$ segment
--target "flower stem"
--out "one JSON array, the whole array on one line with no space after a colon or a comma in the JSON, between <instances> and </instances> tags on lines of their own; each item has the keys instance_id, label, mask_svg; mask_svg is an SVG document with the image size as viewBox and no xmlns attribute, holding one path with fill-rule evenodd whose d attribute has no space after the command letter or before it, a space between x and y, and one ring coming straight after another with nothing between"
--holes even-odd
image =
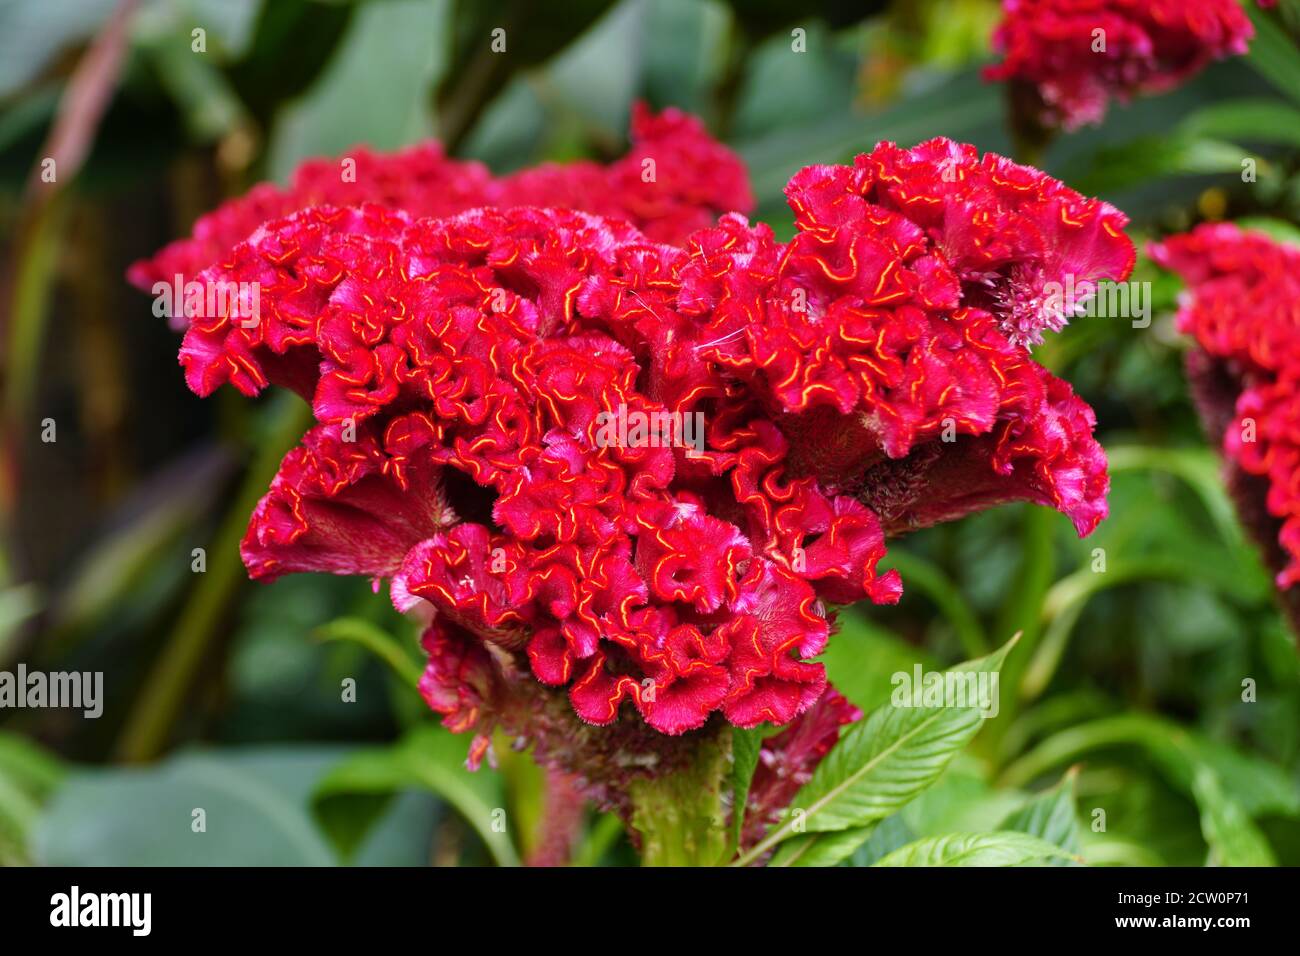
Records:
<instances>
[{"instance_id":1,"label":"flower stem","mask_svg":"<svg viewBox=\"0 0 1300 956\"><path fill-rule=\"evenodd\" d=\"M702 742L693 764L672 774L638 779L630 788L633 807L631 826L641 836L642 862L644 866L713 866L721 863L727 851L727 829L722 796L723 784L730 762L730 734L721 734Z\"/></svg>"}]
</instances>

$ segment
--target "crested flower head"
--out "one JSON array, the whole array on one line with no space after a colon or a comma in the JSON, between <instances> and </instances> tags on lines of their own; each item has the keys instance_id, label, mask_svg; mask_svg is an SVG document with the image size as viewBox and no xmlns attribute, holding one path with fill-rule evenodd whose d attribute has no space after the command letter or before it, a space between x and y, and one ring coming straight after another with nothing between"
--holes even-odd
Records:
<instances>
[{"instance_id":1,"label":"crested flower head","mask_svg":"<svg viewBox=\"0 0 1300 956\"><path fill-rule=\"evenodd\" d=\"M850 167L809 167L790 182L797 232L788 244L733 213L687 237L682 248L655 241L626 222L559 208L485 208L432 220L381 206L311 208L264 224L200 277L206 282L259 283L261 312L250 322L225 313L193 319L180 352L189 384L202 395L227 382L250 396L272 383L296 390L312 403L318 424L286 459L243 540L243 559L256 579L310 569L388 578L396 607L430 617L424 697L457 730L562 728L542 748L571 768L583 749L627 770L605 745L575 746L602 726L627 749L724 719L740 727L789 723L826 697L826 675L820 662L839 604L897 601L900 576L880 568L886 536L1022 499L1058 508L1085 534L1106 514L1107 475L1090 408L1032 359L1025 345L1060 322L1036 306L1032 290L1074 272L1125 279L1133 257L1119 213L1029 169L940 139L909 151L885 143Z\"/></svg>"},{"instance_id":2,"label":"crested flower head","mask_svg":"<svg viewBox=\"0 0 1300 956\"><path fill-rule=\"evenodd\" d=\"M1004 58L986 71L987 79L1018 82L1037 92L1040 123L1069 129L1102 121L1110 98L1126 101L1136 94L1161 92L1176 86L1214 60L1245 53L1254 29L1237 0L1003 0L1004 17L993 37L993 46Z\"/></svg>"},{"instance_id":3,"label":"crested flower head","mask_svg":"<svg viewBox=\"0 0 1300 956\"><path fill-rule=\"evenodd\" d=\"M1230 464L1230 483L1244 520L1262 540L1281 589L1294 589L1300 582L1300 316L1295 305L1300 299L1300 250L1230 224L1207 224L1154 245L1151 252L1156 261L1179 274L1189 286L1177 318L1179 329L1194 338L1199 349L1188 360L1202 415Z\"/></svg>"},{"instance_id":4,"label":"crested flower head","mask_svg":"<svg viewBox=\"0 0 1300 956\"><path fill-rule=\"evenodd\" d=\"M189 238L173 242L150 259L134 263L127 274L131 282L146 291L157 282L187 281L223 258L264 223L315 205L346 207L370 203L401 210L417 218L442 218L474 207L531 205L573 208L631 222L653 239L677 245L692 231L710 225L722 211L747 211L754 205L746 171L734 153L712 139L698 119L671 107L656 115L638 103L632 111L630 153L606 166L587 161L570 164L548 164L495 179L482 163L448 158L438 142L428 142L391 153L378 153L361 146L336 159L310 159L296 169L286 189L265 182L198 219ZM182 328L186 318L178 314L173 320Z\"/></svg>"}]
</instances>

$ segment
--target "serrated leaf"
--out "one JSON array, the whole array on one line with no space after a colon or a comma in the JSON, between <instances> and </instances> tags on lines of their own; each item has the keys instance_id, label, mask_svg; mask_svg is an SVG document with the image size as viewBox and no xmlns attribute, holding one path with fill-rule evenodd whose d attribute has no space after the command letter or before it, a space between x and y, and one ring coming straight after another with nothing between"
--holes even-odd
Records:
<instances>
[{"instance_id":1,"label":"serrated leaf","mask_svg":"<svg viewBox=\"0 0 1300 956\"><path fill-rule=\"evenodd\" d=\"M980 701L967 699L958 706L933 706L920 701L918 706L895 706L891 701L848 729L791 802L787 819L740 859L750 863L779 842L793 835L799 826L813 833L863 827L891 815L937 779L957 752L975 735L982 723ZM1016 638L991 655L954 667L944 674L997 674Z\"/></svg>"},{"instance_id":2,"label":"serrated leaf","mask_svg":"<svg viewBox=\"0 0 1300 956\"><path fill-rule=\"evenodd\" d=\"M731 774L732 796L732 839L739 846L740 835L742 831L748 796L753 776L759 760L764 731L760 728L747 729L732 728L732 769Z\"/></svg>"},{"instance_id":3,"label":"serrated leaf","mask_svg":"<svg viewBox=\"0 0 1300 956\"><path fill-rule=\"evenodd\" d=\"M805 834L789 840L782 844L767 865L771 867L824 867L835 866L852 856L871 836L878 824L873 823L863 827L822 834Z\"/></svg>"},{"instance_id":4,"label":"serrated leaf","mask_svg":"<svg viewBox=\"0 0 1300 956\"><path fill-rule=\"evenodd\" d=\"M1010 867L1023 865L1037 861L1070 857L1066 851L1038 837L1014 831L1005 832L952 834L922 839L893 852L873 865L880 867L927 866L963 867L972 866Z\"/></svg>"},{"instance_id":5,"label":"serrated leaf","mask_svg":"<svg viewBox=\"0 0 1300 956\"><path fill-rule=\"evenodd\" d=\"M1075 775L1071 772L1055 787L1030 799L1023 807L1009 815L997 829L1021 832L1038 837L1075 855L1080 855L1082 844L1081 829L1078 821L1074 796Z\"/></svg>"},{"instance_id":6,"label":"serrated leaf","mask_svg":"<svg viewBox=\"0 0 1300 956\"><path fill-rule=\"evenodd\" d=\"M1239 803L1228 797L1214 772L1205 766L1198 766L1193 783L1193 792L1201 813L1202 834L1210 848L1210 864L1220 866L1277 866L1277 861L1266 839Z\"/></svg>"},{"instance_id":7,"label":"serrated leaf","mask_svg":"<svg viewBox=\"0 0 1300 956\"><path fill-rule=\"evenodd\" d=\"M851 862L852 867L869 867L889 854L913 842L918 838L901 814L894 814L876 825L869 838L853 855Z\"/></svg>"}]
</instances>

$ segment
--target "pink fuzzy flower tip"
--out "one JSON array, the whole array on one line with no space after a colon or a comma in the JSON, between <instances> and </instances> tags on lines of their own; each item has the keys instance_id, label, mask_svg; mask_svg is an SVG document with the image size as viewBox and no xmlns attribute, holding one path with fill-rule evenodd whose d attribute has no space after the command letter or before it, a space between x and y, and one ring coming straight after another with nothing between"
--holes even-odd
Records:
<instances>
[{"instance_id":1,"label":"pink fuzzy flower tip","mask_svg":"<svg viewBox=\"0 0 1300 956\"><path fill-rule=\"evenodd\" d=\"M260 314L194 317L180 353L190 386L204 396L225 382L250 395L275 382L311 400L318 423L286 461L252 518L242 557L256 579L311 569L388 578L398 608L433 612L424 696L457 729L481 728L503 709L505 676L563 690L574 713L592 726L632 721L677 736L720 714L734 725L786 724L822 698L827 678L817 658L833 629L832 605L898 600L899 574L879 569L886 537L1007 501L1033 501L1063 511L1085 535L1105 516L1108 479L1091 409L1032 359L1025 344L1063 320L1041 306L1041 286L1075 276L1126 278L1133 259L1121 214L1035 171L942 139L907 150L885 143L850 166L807 167L787 187L798 231L788 244L735 213L689 235L682 248L657 242L626 223L571 210L512 207L427 219L375 206L312 209L267 223L202 276L204 282L258 283Z\"/></svg>"},{"instance_id":2,"label":"pink fuzzy flower tip","mask_svg":"<svg viewBox=\"0 0 1300 956\"><path fill-rule=\"evenodd\" d=\"M1177 319L1179 329L1193 337L1204 354L1230 379L1236 405L1222 420L1223 452L1231 463L1266 482L1265 504L1281 554L1276 584L1285 590L1300 584L1300 311L1300 248L1283 245L1262 234L1243 230L1232 224L1207 224L1152 246L1153 259L1180 275L1188 285Z\"/></svg>"},{"instance_id":3,"label":"pink fuzzy flower tip","mask_svg":"<svg viewBox=\"0 0 1300 956\"><path fill-rule=\"evenodd\" d=\"M1245 53L1254 28L1237 0L1003 0L1004 17L993 35L993 47L1004 59L985 71L989 80L1022 82L1037 90L1041 106L1040 120L1045 126L1071 129L1100 122L1112 97L1125 102L1135 94L1161 92L1175 87L1214 60Z\"/></svg>"}]
</instances>

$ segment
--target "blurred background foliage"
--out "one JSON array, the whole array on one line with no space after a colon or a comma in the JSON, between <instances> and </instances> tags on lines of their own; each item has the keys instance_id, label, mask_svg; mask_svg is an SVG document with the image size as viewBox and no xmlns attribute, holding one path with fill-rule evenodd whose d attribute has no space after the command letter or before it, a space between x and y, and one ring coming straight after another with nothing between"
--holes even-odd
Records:
<instances>
[{"instance_id":1,"label":"blurred background foliage","mask_svg":"<svg viewBox=\"0 0 1300 956\"><path fill-rule=\"evenodd\" d=\"M61 710L0 711L0 863L512 864L528 857L544 807L540 775L525 755L499 745L500 767L471 775L461 767L466 741L439 730L412 688L418 666L413 631L365 581L297 575L263 587L247 583L235 549L250 509L304 420L296 398L192 397L176 367L177 338L121 276L127 264L186 232L196 216L261 179L283 180L299 160L365 143L386 150L431 136L501 172L548 160L618 156L634 99L695 111L748 162L763 218L783 236L792 230L781 187L802 164L845 161L883 139L911 144L938 134L1011 153L1001 89L978 80L998 11L993 0L822 1L797 6L778 0L502 0L139 0L124 18L114 0L0 0L0 221L3 240L3 469L0 473L0 669L104 670L107 706L99 721ZM1172 315L1178 285L1141 260L1138 278L1152 282L1154 322L1143 330L1117 319L1081 318L1037 353L1095 407L1113 468L1112 516L1090 540L1077 541L1066 519L1038 508L1010 507L914 535L890 548L907 586L900 606L848 611L826 658L834 683L863 708L885 701L893 672L976 656L1025 631L1003 674L1002 710L937 785L881 827L848 863L861 865L918 836L1054 821L1053 839L1098 865L1300 864L1300 665L1263 570L1236 523L1188 399ZM1131 215L1136 242L1208 219L1247 218L1288 241L1300 235L1300 4L1260 15L1251 55L1215 65L1178 91L1112 109L1104 125L1056 139L1039 163L1077 188L1109 199ZM592 814L576 863L634 862L616 821ZM58 189L38 196L27 184L68 112ZM508 55L489 54L489 32L507 28ZM190 807L207 809L207 837L191 834ZM356 703L340 701L343 679L357 680ZM1243 183L1242 158L1256 160L1258 180ZM206 572L193 573L193 548L206 548ZM192 53L194 28L206 30L206 53ZM42 420L55 420L57 442L41 441ZM792 51L793 29L805 30L807 53ZM502 808L508 832L490 825Z\"/></svg>"}]
</instances>

